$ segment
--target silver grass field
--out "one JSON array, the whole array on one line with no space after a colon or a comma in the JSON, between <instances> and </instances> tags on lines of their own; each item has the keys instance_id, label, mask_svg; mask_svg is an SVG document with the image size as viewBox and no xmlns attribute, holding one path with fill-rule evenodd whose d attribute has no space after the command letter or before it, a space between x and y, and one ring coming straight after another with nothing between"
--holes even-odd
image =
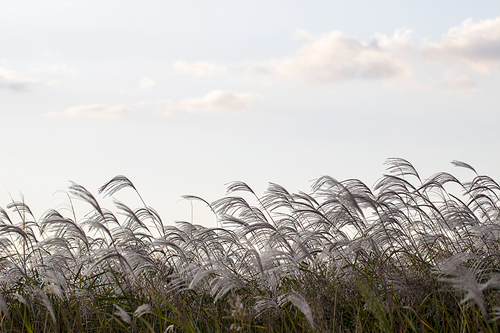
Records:
<instances>
[{"instance_id":1,"label":"silver grass field","mask_svg":"<svg viewBox=\"0 0 500 333\"><path fill-rule=\"evenodd\" d=\"M96 196L79 184L71 184L66 209L50 209L36 219L25 202L13 200L0 210L0 331L8 332L498 332L500 313L500 185L488 176L479 174L468 164L454 160L454 166L468 169L470 180L462 182L449 173L437 173L423 180L412 165L404 159L394 158L387 161L387 171L371 189L358 179L338 181L326 175L317 179L309 192L290 193L279 185L271 183L263 195L256 194L245 182L234 182L228 185L226 196L212 203L187 195L186 200L200 200L210 207L218 220L216 229L188 222L164 223L156 211L145 203L133 183L124 176L117 176L99 189L100 197L114 196L117 191L135 191L143 205L134 209L116 200L111 210L101 206ZM82 200L89 209L85 216L77 216L73 203Z\"/></svg>"}]
</instances>

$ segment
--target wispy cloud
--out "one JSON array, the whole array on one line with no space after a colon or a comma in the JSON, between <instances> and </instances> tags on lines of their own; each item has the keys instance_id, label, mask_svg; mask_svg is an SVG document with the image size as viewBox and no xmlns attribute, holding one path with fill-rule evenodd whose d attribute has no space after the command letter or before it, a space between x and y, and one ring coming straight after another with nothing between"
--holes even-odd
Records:
<instances>
[{"instance_id":1,"label":"wispy cloud","mask_svg":"<svg viewBox=\"0 0 500 333\"><path fill-rule=\"evenodd\" d=\"M464 66L482 74L488 74L493 69L500 67L500 16L493 19L486 19L475 22L470 18L462 22L460 26L453 27L445 34L440 42L433 42L427 43L422 49L423 54L427 56L442 60L451 61Z\"/></svg>"},{"instance_id":2,"label":"wispy cloud","mask_svg":"<svg viewBox=\"0 0 500 333\"><path fill-rule=\"evenodd\" d=\"M147 77L144 77L140 80L139 84L142 90L147 90L155 85L155 83L151 78Z\"/></svg>"},{"instance_id":3,"label":"wispy cloud","mask_svg":"<svg viewBox=\"0 0 500 333\"><path fill-rule=\"evenodd\" d=\"M224 75L228 72L226 66L212 63L210 62L194 62L190 63L183 61L178 61L174 63L174 72L177 73L190 75L196 77L211 76L220 75Z\"/></svg>"},{"instance_id":4,"label":"wispy cloud","mask_svg":"<svg viewBox=\"0 0 500 333\"><path fill-rule=\"evenodd\" d=\"M317 85L323 85L353 79L385 79L400 76L407 76L411 74L413 68L402 58L412 47L409 41L410 30L398 30L390 37L378 33L369 42L362 42L339 31L335 31L318 35L314 35L305 31L299 31L297 37L307 37L308 42L291 57L274 59L264 62L252 64L249 68L253 74L274 79L298 79L306 84Z\"/></svg>"},{"instance_id":5,"label":"wispy cloud","mask_svg":"<svg viewBox=\"0 0 500 333\"><path fill-rule=\"evenodd\" d=\"M32 72L54 76L60 77L64 76L73 75L77 75L78 71L74 68L71 67L64 63L60 63L58 64L54 64L52 65L39 68L35 68L31 70Z\"/></svg>"},{"instance_id":6,"label":"wispy cloud","mask_svg":"<svg viewBox=\"0 0 500 333\"><path fill-rule=\"evenodd\" d=\"M262 99L261 95L254 93L234 93L218 90L214 90L203 96L184 99L174 102L169 100L162 102L163 106L161 110L165 115L172 115L172 112L179 111L183 111L191 113L207 113L230 112L239 112L244 111L253 107Z\"/></svg>"},{"instance_id":7,"label":"wispy cloud","mask_svg":"<svg viewBox=\"0 0 500 333\"><path fill-rule=\"evenodd\" d=\"M123 105L113 106L109 106L101 104L96 104L92 105L85 105L73 107L67 109L62 112L50 112L45 115L48 117L57 117L92 118L115 119L127 115L132 112L127 107Z\"/></svg>"},{"instance_id":8,"label":"wispy cloud","mask_svg":"<svg viewBox=\"0 0 500 333\"><path fill-rule=\"evenodd\" d=\"M475 87L475 81L466 75L458 73L452 70L447 70L442 74L441 85L446 88L451 89L470 89Z\"/></svg>"},{"instance_id":9,"label":"wispy cloud","mask_svg":"<svg viewBox=\"0 0 500 333\"><path fill-rule=\"evenodd\" d=\"M26 91L30 89L33 84L38 82L27 74L12 70L4 68L0 68L0 88L8 89L15 91Z\"/></svg>"},{"instance_id":10,"label":"wispy cloud","mask_svg":"<svg viewBox=\"0 0 500 333\"><path fill-rule=\"evenodd\" d=\"M35 73L41 82L45 82L49 86L56 86L60 85L65 78L69 76L74 76L78 74L78 71L64 63L55 64L48 66L37 68L31 69L31 73Z\"/></svg>"}]
</instances>

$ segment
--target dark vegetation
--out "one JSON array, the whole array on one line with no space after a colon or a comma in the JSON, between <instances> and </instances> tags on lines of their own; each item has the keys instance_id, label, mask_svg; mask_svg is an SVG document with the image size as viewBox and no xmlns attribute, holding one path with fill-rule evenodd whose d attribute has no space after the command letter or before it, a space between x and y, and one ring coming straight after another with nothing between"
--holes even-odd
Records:
<instances>
[{"instance_id":1,"label":"dark vegetation","mask_svg":"<svg viewBox=\"0 0 500 333\"><path fill-rule=\"evenodd\" d=\"M24 202L13 202L0 211L0 330L12 332L409 332L497 332L500 312L500 186L490 177L477 174L473 168L463 162L452 162L457 166L470 169L471 181L461 182L449 173L438 173L423 181L410 163L402 159L388 159L388 172L371 189L355 178L341 181L325 176L315 181L310 193L293 194L277 184L271 184L263 196L258 196L243 182L230 183L226 197L209 204L217 218L219 228L210 228L186 222L166 225L152 208L146 205L133 209L117 201L115 214L101 206L93 195L80 185L73 184L69 190L71 198L85 201L90 207L86 216L76 216L75 210L50 210L37 220ZM123 189L138 191L126 177L118 176L100 188L99 193L109 197ZM189 196L189 200L204 200Z\"/></svg>"}]
</instances>

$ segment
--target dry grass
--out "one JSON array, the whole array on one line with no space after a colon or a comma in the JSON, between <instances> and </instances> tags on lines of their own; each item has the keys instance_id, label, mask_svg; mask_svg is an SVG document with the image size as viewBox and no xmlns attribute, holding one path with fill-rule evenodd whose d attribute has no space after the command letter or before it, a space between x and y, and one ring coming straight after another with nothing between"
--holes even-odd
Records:
<instances>
[{"instance_id":1,"label":"dry grass","mask_svg":"<svg viewBox=\"0 0 500 333\"><path fill-rule=\"evenodd\" d=\"M315 181L311 193L292 194L278 184L271 184L263 196L258 196L243 182L229 184L227 196L210 204L221 227L211 228L186 222L165 226L157 213L145 204L135 210L116 202L116 214L101 206L96 198L82 186L73 183L69 191L72 197L88 202L90 210L83 218L49 209L38 221L24 202L12 202L0 211L0 330L15 332L283 332L480 332L497 332L500 309L500 226L499 185L491 178L477 174L473 168L461 161L454 164L471 170L472 180L463 183L450 174L440 172L423 181L411 164L403 159L389 159L387 172L372 189L357 179L340 181L324 176ZM125 188L138 191L126 177L117 176L98 191L108 197ZM461 188L460 193L452 194L446 190L452 184ZM243 192L254 197L252 203L235 194Z\"/></svg>"}]
</instances>

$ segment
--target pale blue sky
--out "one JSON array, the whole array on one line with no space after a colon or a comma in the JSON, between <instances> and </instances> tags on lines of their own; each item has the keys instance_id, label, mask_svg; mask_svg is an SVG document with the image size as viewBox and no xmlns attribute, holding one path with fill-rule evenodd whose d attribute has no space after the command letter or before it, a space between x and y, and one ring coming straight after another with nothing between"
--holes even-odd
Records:
<instances>
[{"instance_id":1,"label":"pale blue sky","mask_svg":"<svg viewBox=\"0 0 500 333\"><path fill-rule=\"evenodd\" d=\"M224 195L226 182L242 179L261 193L270 181L279 183L293 191L307 191L311 180L325 174L340 179L356 177L371 185L384 171L383 163L389 156L409 159L425 177L439 171L451 171L467 178L470 174L452 167L449 162L455 159L471 163L480 172L500 179L499 135L500 115L500 1L217 1L24 1L2 1L0 5L0 148L0 207L9 202L8 189L16 199L21 191L37 216L61 202L55 191L67 188L70 179L93 191L116 174L125 174L135 183L148 203L159 211L166 222L190 218L189 203L178 201L183 194L199 195L211 201ZM201 207L195 222L212 224Z\"/></svg>"}]
</instances>

